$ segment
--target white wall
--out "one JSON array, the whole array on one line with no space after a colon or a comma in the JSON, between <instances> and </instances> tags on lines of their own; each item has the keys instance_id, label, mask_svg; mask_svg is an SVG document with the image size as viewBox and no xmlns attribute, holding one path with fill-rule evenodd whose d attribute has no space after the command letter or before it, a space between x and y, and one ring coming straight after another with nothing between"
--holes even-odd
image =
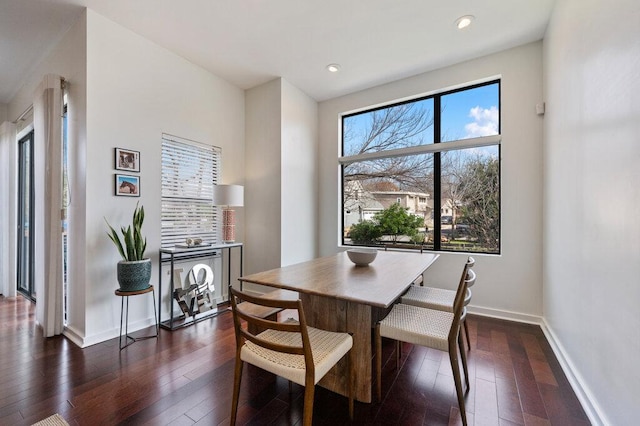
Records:
<instances>
[{"instance_id":1,"label":"white wall","mask_svg":"<svg viewBox=\"0 0 640 426\"><path fill-rule=\"evenodd\" d=\"M281 157L282 153L281 138L281 79L276 79L246 91L246 128L245 151L246 159L245 182L245 199L246 253L244 271L248 274L279 267L281 258L281 172Z\"/></svg>"},{"instance_id":2,"label":"white wall","mask_svg":"<svg viewBox=\"0 0 640 426\"><path fill-rule=\"evenodd\" d=\"M253 273L316 258L317 172L317 104L314 100L281 77L246 91L246 177L245 202L247 237L245 273Z\"/></svg>"},{"instance_id":3,"label":"white wall","mask_svg":"<svg viewBox=\"0 0 640 426\"><path fill-rule=\"evenodd\" d=\"M398 81L321 103L319 107L319 172L320 176L319 201L320 210L319 227L320 255L326 255L338 251L340 206L339 193L339 170L337 159L339 148L339 114L415 95L428 93L502 75L501 107L502 121L502 191L501 226L502 252L500 256L476 255L478 280L472 304L478 312L538 322L542 311L541 274L542 192L541 162L542 156L542 118L536 115L535 106L542 98L542 43L537 42L439 70ZM428 281L453 288L464 263L465 254L443 254L426 275Z\"/></svg>"},{"instance_id":4,"label":"white wall","mask_svg":"<svg viewBox=\"0 0 640 426\"><path fill-rule=\"evenodd\" d=\"M544 317L582 389L583 400L590 399L593 405L585 405L602 423L616 425L638 424L637 403L640 398L640 365L636 362L640 351L640 329L638 271L640 263L640 192L639 187L640 81L637 74L640 61L640 3L634 0L607 1L601 0L566 0L556 5L544 42L546 113L544 155Z\"/></svg>"},{"instance_id":5,"label":"white wall","mask_svg":"<svg viewBox=\"0 0 640 426\"><path fill-rule=\"evenodd\" d=\"M317 233L316 235L317 210L317 102L285 80L282 80L282 138L281 167L282 171L281 222L281 267L316 258Z\"/></svg>"},{"instance_id":6,"label":"white wall","mask_svg":"<svg viewBox=\"0 0 640 426\"><path fill-rule=\"evenodd\" d=\"M113 293L117 286L115 265L119 259L116 249L106 236L104 217L115 226L130 223L133 210L138 200L145 208L146 215L143 230L148 242L147 254L153 261L152 285L158 282L158 250L160 246L161 136L163 132L204 143L222 147L223 181L241 183L244 169L244 96L243 91L111 21L89 10L87 14L87 82L86 211L85 273L86 277L86 327L83 344L90 344L118 335L120 301ZM114 147L122 147L141 152L141 198L114 197ZM142 324L149 321L153 314L151 304L143 298L133 298L130 322ZM239 226L238 241L243 239L243 227Z\"/></svg>"}]
</instances>

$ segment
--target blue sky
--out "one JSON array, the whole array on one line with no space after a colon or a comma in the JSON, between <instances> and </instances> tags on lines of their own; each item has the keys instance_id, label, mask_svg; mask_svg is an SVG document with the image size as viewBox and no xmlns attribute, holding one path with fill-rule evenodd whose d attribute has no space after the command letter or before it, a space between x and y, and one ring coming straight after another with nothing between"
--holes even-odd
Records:
<instances>
[{"instance_id":1,"label":"blue sky","mask_svg":"<svg viewBox=\"0 0 640 426\"><path fill-rule=\"evenodd\" d=\"M498 134L499 126L499 84L495 83L446 95L441 97L442 115L441 119L442 141L447 141L492 135ZM344 125L355 134L363 132L369 122L371 113L367 112L345 118ZM433 99L426 99L415 105L433 111ZM429 128L422 138L424 143L433 143L433 128ZM358 138L356 137L350 142L346 140L345 155L350 155L349 148L358 145Z\"/></svg>"},{"instance_id":2,"label":"blue sky","mask_svg":"<svg viewBox=\"0 0 640 426\"><path fill-rule=\"evenodd\" d=\"M499 109L498 111L499 102L498 83L469 90L454 93L442 97L441 104L443 108L442 115L442 130L443 140L452 140L483 136L494 135L498 133Z\"/></svg>"}]
</instances>

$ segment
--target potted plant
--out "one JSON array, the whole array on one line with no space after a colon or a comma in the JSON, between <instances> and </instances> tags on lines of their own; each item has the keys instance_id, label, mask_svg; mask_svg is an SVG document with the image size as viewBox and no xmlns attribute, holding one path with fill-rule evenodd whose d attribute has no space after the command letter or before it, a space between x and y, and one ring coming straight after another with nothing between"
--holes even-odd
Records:
<instances>
[{"instance_id":1,"label":"potted plant","mask_svg":"<svg viewBox=\"0 0 640 426\"><path fill-rule=\"evenodd\" d=\"M137 203L133 215L133 223L126 228L121 227L122 241L114 228L105 220L110 231L107 234L118 250L122 258L117 265L117 277L121 291L138 291L148 288L151 276L151 259L143 257L146 249L146 238L142 237L141 229L144 219L144 206L139 207Z\"/></svg>"}]
</instances>

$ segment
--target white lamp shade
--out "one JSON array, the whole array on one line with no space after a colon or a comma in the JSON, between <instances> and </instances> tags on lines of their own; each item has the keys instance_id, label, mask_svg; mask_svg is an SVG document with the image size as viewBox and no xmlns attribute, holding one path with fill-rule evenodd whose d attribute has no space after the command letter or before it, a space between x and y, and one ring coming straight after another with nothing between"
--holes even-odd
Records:
<instances>
[{"instance_id":1,"label":"white lamp shade","mask_svg":"<svg viewBox=\"0 0 640 426\"><path fill-rule=\"evenodd\" d=\"M244 187L240 185L215 185L213 188L213 205L220 206L236 206L241 207L244 203Z\"/></svg>"}]
</instances>

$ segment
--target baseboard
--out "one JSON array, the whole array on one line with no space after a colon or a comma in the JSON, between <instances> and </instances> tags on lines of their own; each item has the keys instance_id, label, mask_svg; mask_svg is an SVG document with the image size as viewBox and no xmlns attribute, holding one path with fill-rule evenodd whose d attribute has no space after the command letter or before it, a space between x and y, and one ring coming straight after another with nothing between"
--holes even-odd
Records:
<instances>
[{"instance_id":1,"label":"baseboard","mask_svg":"<svg viewBox=\"0 0 640 426\"><path fill-rule=\"evenodd\" d=\"M572 388L574 391L592 425L607 425L612 423L607 421L605 416L576 368L553 331L543 318L541 327Z\"/></svg>"},{"instance_id":2,"label":"baseboard","mask_svg":"<svg viewBox=\"0 0 640 426\"><path fill-rule=\"evenodd\" d=\"M83 346L83 340L84 340L80 333L72 327L66 326L65 326L63 331L63 335L70 340L76 345L82 348L86 346Z\"/></svg>"},{"instance_id":3,"label":"baseboard","mask_svg":"<svg viewBox=\"0 0 640 426\"><path fill-rule=\"evenodd\" d=\"M71 340L77 345L83 348L107 341L114 338L118 338L120 335L120 330L119 327L114 329L108 330L100 333L82 337L76 332L70 328L65 328L63 334ZM131 334L139 330L155 325L153 318L148 318L140 321L130 322L128 326L128 333Z\"/></svg>"},{"instance_id":4,"label":"baseboard","mask_svg":"<svg viewBox=\"0 0 640 426\"><path fill-rule=\"evenodd\" d=\"M539 325L541 325L543 320L542 317L528 314L524 314L511 311L500 310L489 308L481 307L470 305L466 308L470 314L474 314L482 316L513 321L518 322Z\"/></svg>"}]
</instances>

